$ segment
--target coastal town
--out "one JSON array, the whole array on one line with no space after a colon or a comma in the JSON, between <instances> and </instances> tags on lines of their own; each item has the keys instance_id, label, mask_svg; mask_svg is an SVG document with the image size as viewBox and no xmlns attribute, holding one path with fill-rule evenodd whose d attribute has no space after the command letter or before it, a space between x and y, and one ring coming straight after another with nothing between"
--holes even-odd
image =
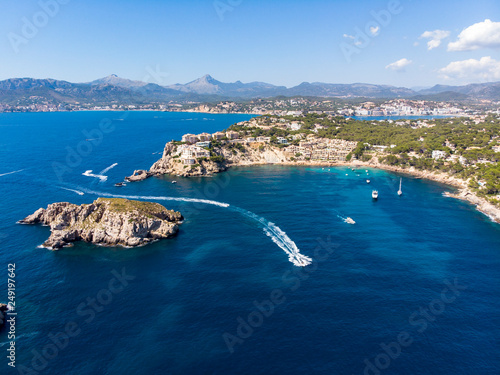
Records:
<instances>
[{"instance_id":1,"label":"coastal town","mask_svg":"<svg viewBox=\"0 0 500 375\"><path fill-rule=\"evenodd\" d=\"M177 112L192 112L222 114L239 113L261 115L277 115L281 116L292 115L298 116L309 113L325 114L330 115L352 117L443 116L470 116L494 114L500 114L500 102L490 101L481 101L464 103L458 102L403 99L381 100L373 100L330 98L309 98L305 97L283 98L265 98L242 101L224 101L209 103L169 101L165 102L143 103L115 103L103 104L75 102L71 103L54 103L35 96L12 103L0 102L0 112L60 112L83 111L154 111Z\"/></svg>"},{"instance_id":2,"label":"coastal town","mask_svg":"<svg viewBox=\"0 0 500 375\"><path fill-rule=\"evenodd\" d=\"M181 140L166 143L162 158L155 163L149 171L135 171L133 175L126 178L130 181L138 181L152 176L167 174L189 177L211 175L235 166L261 165L265 164L330 166L347 165L382 168L415 175L459 187L467 200L486 207L484 211L493 212L500 221L500 170L498 164L500 157L500 117L492 115L472 118L452 118L428 120L405 120L363 121L332 115L309 114L296 116L261 116L235 124L223 131L213 133L185 134Z\"/></svg>"}]
</instances>

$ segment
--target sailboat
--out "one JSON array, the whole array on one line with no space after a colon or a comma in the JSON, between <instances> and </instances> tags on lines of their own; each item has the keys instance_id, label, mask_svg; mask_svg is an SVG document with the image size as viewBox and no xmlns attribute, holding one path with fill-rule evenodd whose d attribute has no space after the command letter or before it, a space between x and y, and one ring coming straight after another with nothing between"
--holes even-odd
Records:
<instances>
[{"instance_id":1,"label":"sailboat","mask_svg":"<svg viewBox=\"0 0 500 375\"><path fill-rule=\"evenodd\" d=\"M402 178L400 178L400 184L399 189L397 193L400 197L403 193L402 190Z\"/></svg>"}]
</instances>

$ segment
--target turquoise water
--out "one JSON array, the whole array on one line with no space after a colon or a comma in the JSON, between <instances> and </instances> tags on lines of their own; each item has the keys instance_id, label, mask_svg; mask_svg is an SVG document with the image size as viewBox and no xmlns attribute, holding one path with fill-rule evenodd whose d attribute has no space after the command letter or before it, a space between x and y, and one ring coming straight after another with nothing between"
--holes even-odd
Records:
<instances>
[{"instance_id":1,"label":"turquoise water","mask_svg":"<svg viewBox=\"0 0 500 375\"><path fill-rule=\"evenodd\" d=\"M500 227L468 204L442 196L447 187L431 182L403 177L403 197L397 197L400 176L382 171L329 168L264 166L234 169L210 178L175 178L166 176L117 188L113 185L135 169L147 168L159 158L165 142L187 133L214 132L251 116L142 112L125 113L84 112L43 114L0 114L0 221L0 262L5 282L0 282L0 301L7 300L7 263L16 263L17 322L16 369L33 368L40 374L416 374L500 374ZM87 204L99 196L93 193L149 198L182 212L186 218L178 237L136 249L103 248L83 243L54 253L37 247L50 235L47 227L16 225L16 221L56 200ZM304 269L292 265L285 250L311 257L314 263ZM95 175L118 163L104 173L106 181L82 175L88 169ZM110 282L124 272L117 292L110 294ZM210 200L213 204L164 199L171 197ZM17 373L7 367L8 360L2 356L0 363L2 373ZM6 329L0 332L1 349L8 349ZM379 189L380 199L374 203L371 198L371 189ZM357 222L353 226L342 221L347 215ZM68 339L58 333L67 330L75 335Z\"/></svg>"}]
</instances>

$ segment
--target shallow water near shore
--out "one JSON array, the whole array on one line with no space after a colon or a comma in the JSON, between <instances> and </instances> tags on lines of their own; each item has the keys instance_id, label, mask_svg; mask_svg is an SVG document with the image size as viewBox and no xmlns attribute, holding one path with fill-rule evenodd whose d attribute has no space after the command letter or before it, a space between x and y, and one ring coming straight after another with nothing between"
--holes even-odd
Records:
<instances>
[{"instance_id":1,"label":"shallow water near shore","mask_svg":"<svg viewBox=\"0 0 500 375\"><path fill-rule=\"evenodd\" d=\"M265 166L239 167L209 178L160 177L118 188L113 186L136 169L147 169L160 157L165 143L186 133L215 132L252 116L146 112L84 112L76 113L0 114L0 258L5 282L0 283L0 303L7 300L7 263L16 263L17 340L16 365L43 367L40 374L328 374L360 374L364 373L442 375L500 373L500 227L465 202L442 196L451 188L432 182L403 176L403 197L397 197L400 175L380 170L324 167ZM19 225L15 222L52 202L90 203L99 196L89 192L148 198L185 214L178 237L135 249L106 248L80 243L57 252L36 248L50 236L48 227ZM239 207L277 226L314 265L302 269L291 264L276 232L267 233L265 224L230 208ZM51 335L62 331L72 321L80 330L49 360L40 360L35 353L47 353ZM398 340L402 331L408 334L399 354L390 357L382 348ZM164 201L163 197L188 198L226 203L229 207L198 202ZM108 294L110 282L119 273L122 287ZM8 341L6 329L0 331L0 347ZM0 368L8 374L7 359L2 356ZM372 201L371 189L379 190L379 200ZM355 225L344 223L344 217L353 217ZM108 179L89 176L103 173ZM461 286L453 292L449 284Z\"/></svg>"}]
</instances>

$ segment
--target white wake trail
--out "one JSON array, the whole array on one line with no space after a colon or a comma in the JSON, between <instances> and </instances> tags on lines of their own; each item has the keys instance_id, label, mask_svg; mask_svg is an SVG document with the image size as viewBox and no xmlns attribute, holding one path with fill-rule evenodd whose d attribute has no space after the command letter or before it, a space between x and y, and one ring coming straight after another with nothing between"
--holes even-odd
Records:
<instances>
[{"instance_id":1,"label":"white wake trail","mask_svg":"<svg viewBox=\"0 0 500 375\"><path fill-rule=\"evenodd\" d=\"M101 182L105 182L106 181L108 177L100 174L92 174L93 170L86 170L82 175L90 177L98 178Z\"/></svg>"},{"instance_id":2,"label":"white wake trail","mask_svg":"<svg viewBox=\"0 0 500 375\"><path fill-rule=\"evenodd\" d=\"M105 175L105 173L106 173L111 169L117 166L118 164L119 163L115 163L111 165L100 172L99 171L99 175Z\"/></svg>"},{"instance_id":3,"label":"white wake trail","mask_svg":"<svg viewBox=\"0 0 500 375\"><path fill-rule=\"evenodd\" d=\"M232 210L240 213L261 224L266 235L270 237L274 243L276 243L288 256L289 261L295 265L301 267L311 264L312 259L300 253L300 251L294 241L291 240L286 233L273 223L249 211L233 206L231 206Z\"/></svg>"},{"instance_id":4,"label":"white wake trail","mask_svg":"<svg viewBox=\"0 0 500 375\"><path fill-rule=\"evenodd\" d=\"M61 189L76 193L76 194L80 195L84 195L84 192L77 190L67 188L63 187L58 187Z\"/></svg>"},{"instance_id":5,"label":"white wake trail","mask_svg":"<svg viewBox=\"0 0 500 375\"><path fill-rule=\"evenodd\" d=\"M91 191L93 190L81 189L85 192L89 194L98 195L105 197L115 198L132 199L155 200L173 201L177 201L195 203L201 203L206 204L213 205L226 208L230 206L229 204L215 201L201 199L189 198L176 197L156 196L148 196L126 195L120 195L101 192Z\"/></svg>"},{"instance_id":6,"label":"white wake trail","mask_svg":"<svg viewBox=\"0 0 500 375\"><path fill-rule=\"evenodd\" d=\"M20 170L14 171L6 173L0 174L0 177L12 174L18 173L23 171L26 169L22 169Z\"/></svg>"},{"instance_id":7,"label":"white wake trail","mask_svg":"<svg viewBox=\"0 0 500 375\"><path fill-rule=\"evenodd\" d=\"M229 209L235 212L237 212L255 221L261 225L266 235L270 237L272 241L280 247L288 256L290 262L299 267L304 267L312 263L312 259L300 253L300 251L294 241L291 240L286 233L273 223L270 222L264 218L253 213L235 206L232 206L226 203L209 200L192 198L173 197L161 196L148 196L126 195L120 195L94 191L86 189L81 189L87 193L104 197L130 199L155 200L176 201L207 204Z\"/></svg>"}]
</instances>

